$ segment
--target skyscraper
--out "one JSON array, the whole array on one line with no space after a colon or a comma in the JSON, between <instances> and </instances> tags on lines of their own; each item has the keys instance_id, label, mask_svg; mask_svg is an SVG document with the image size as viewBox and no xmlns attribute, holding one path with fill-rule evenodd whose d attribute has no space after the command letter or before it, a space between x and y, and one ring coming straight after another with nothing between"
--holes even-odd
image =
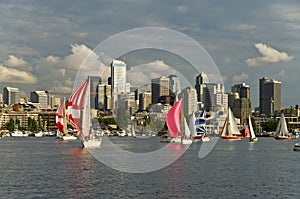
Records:
<instances>
[{"instance_id":1,"label":"skyscraper","mask_svg":"<svg viewBox=\"0 0 300 199\"><path fill-rule=\"evenodd\" d=\"M210 111L226 111L226 110L228 106L228 96L225 92L224 94L224 85L222 84L211 83L207 83L203 90L203 98L204 106L205 110Z\"/></svg>"},{"instance_id":2,"label":"skyscraper","mask_svg":"<svg viewBox=\"0 0 300 199\"><path fill-rule=\"evenodd\" d=\"M121 94L125 94L126 92L126 63L122 62L124 61L117 60L113 60L111 64L111 86L112 92L111 90L112 98L112 107L114 110L117 106L116 107L116 102L118 99L118 95Z\"/></svg>"},{"instance_id":3,"label":"skyscraper","mask_svg":"<svg viewBox=\"0 0 300 199\"><path fill-rule=\"evenodd\" d=\"M151 85L152 99L152 103L154 104L158 103L159 98L163 96L169 96L170 94L170 87L169 89L170 83L169 84L170 79L167 77L158 77L160 78L151 79Z\"/></svg>"},{"instance_id":4,"label":"skyscraper","mask_svg":"<svg viewBox=\"0 0 300 199\"><path fill-rule=\"evenodd\" d=\"M175 95L181 90L180 81L179 77L175 75L170 75L168 76L170 85L170 90L171 94L174 94Z\"/></svg>"},{"instance_id":5,"label":"skyscraper","mask_svg":"<svg viewBox=\"0 0 300 199\"><path fill-rule=\"evenodd\" d=\"M20 97L20 93L19 88L8 87L4 87L3 92L3 99L4 103L8 105L12 105L18 103L19 103Z\"/></svg>"},{"instance_id":6,"label":"skyscraper","mask_svg":"<svg viewBox=\"0 0 300 199\"><path fill-rule=\"evenodd\" d=\"M240 123L243 124L247 124L247 119L250 114L251 114L251 110L250 91L250 86L244 83L240 84L237 84L232 86L231 89L231 93L229 96L229 105L234 114L234 116L240 119Z\"/></svg>"},{"instance_id":7,"label":"skyscraper","mask_svg":"<svg viewBox=\"0 0 300 199\"><path fill-rule=\"evenodd\" d=\"M184 102L184 114L186 115L190 115L198 110L197 103L197 93L196 89L192 87L187 87L189 88L185 88L183 92Z\"/></svg>"},{"instance_id":8,"label":"skyscraper","mask_svg":"<svg viewBox=\"0 0 300 199\"><path fill-rule=\"evenodd\" d=\"M277 111L281 109L281 82L277 81L273 79L269 79L266 77L261 78L263 79L259 79L259 104L260 114L265 114L266 116L270 116L275 112L273 111Z\"/></svg>"},{"instance_id":9,"label":"skyscraper","mask_svg":"<svg viewBox=\"0 0 300 199\"><path fill-rule=\"evenodd\" d=\"M207 75L203 72L201 72L196 78L196 83L195 87L197 92L197 100L198 102L202 102L202 104L204 100L203 97L203 91L204 93L203 88L205 87L206 83L210 82L209 81Z\"/></svg>"}]
</instances>

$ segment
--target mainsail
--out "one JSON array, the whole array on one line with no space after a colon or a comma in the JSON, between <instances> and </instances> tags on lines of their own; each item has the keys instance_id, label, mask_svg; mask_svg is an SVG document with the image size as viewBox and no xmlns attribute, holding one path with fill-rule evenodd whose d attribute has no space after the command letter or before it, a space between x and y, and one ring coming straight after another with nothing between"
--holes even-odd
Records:
<instances>
[{"instance_id":1,"label":"mainsail","mask_svg":"<svg viewBox=\"0 0 300 199\"><path fill-rule=\"evenodd\" d=\"M193 112L190 118L189 124L189 128L191 132L191 135L192 137L196 135L196 127L195 122L196 118L194 113Z\"/></svg>"},{"instance_id":2,"label":"mainsail","mask_svg":"<svg viewBox=\"0 0 300 199\"><path fill-rule=\"evenodd\" d=\"M252 124L250 114L249 117L249 123L250 135L250 139L255 139L256 137L255 132L254 134L254 130Z\"/></svg>"},{"instance_id":3,"label":"mainsail","mask_svg":"<svg viewBox=\"0 0 300 199\"><path fill-rule=\"evenodd\" d=\"M241 134L239 130L235 121L234 115L233 114L230 108L229 107L228 114L228 115L224 123L224 124L223 128L221 132L221 136L240 136Z\"/></svg>"},{"instance_id":4,"label":"mainsail","mask_svg":"<svg viewBox=\"0 0 300 199\"><path fill-rule=\"evenodd\" d=\"M276 129L275 136L287 136L288 132L287 125L286 123L284 114L282 112L280 120Z\"/></svg>"},{"instance_id":5,"label":"mainsail","mask_svg":"<svg viewBox=\"0 0 300 199\"><path fill-rule=\"evenodd\" d=\"M181 99L177 101L169 111L166 118L166 121L168 128L171 137L177 137L182 135L180 131L180 117L182 105L183 98L181 98Z\"/></svg>"}]
</instances>

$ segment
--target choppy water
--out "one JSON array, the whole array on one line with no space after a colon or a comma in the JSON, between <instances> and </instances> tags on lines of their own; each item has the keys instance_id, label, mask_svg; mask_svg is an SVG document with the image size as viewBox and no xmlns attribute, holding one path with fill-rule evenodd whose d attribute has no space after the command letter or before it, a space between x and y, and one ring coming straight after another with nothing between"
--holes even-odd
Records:
<instances>
[{"instance_id":1,"label":"choppy water","mask_svg":"<svg viewBox=\"0 0 300 199\"><path fill-rule=\"evenodd\" d=\"M0 198L300 198L300 152L292 151L294 141L278 141L272 138L259 138L259 143L249 144L248 140L240 141L227 141L219 140L212 152L202 160L198 158L200 143L193 144L182 157L169 166L154 172L139 174L124 173L112 169L97 161L86 149L82 149L80 142L63 142L50 137L38 138L31 137L27 138L0 138ZM112 138L113 142L127 150L138 151L150 151L155 148L161 148L164 144L160 143L158 138L143 139L123 138Z\"/></svg>"}]
</instances>

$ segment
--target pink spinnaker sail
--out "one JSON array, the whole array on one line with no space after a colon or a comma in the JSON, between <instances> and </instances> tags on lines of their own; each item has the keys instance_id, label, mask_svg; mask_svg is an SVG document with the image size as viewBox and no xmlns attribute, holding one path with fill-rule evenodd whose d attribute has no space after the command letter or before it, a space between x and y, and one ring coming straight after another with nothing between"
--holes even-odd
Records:
<instances>
[{"instance_id":1,"label":"pink spinnaker sail","mask_svg":"<svg viewBox=\"0 0 300 199\"><path fill-rule=\"evenodd\" d=\"M182 135L180 131L180 117L182 105L183 98L181 98L181 99L177 101L169 111L167 115L166 121L168 128L171 137L175 137L180 136Z\"/></svg>"},{"instance_id":2,"label":"pink spinnaker sail","mask_svg":"<svg viewBox=\"0 0 300 199\"><path fill-rule=\"evenodd\" d=\"M56 112L56 124L58 128L59 131L64 134L65 132L66 134L65 129L65 121L63 120L67 119L65 117L65 104L64 102L60 104Z\"/></svg>"}]
</instances>

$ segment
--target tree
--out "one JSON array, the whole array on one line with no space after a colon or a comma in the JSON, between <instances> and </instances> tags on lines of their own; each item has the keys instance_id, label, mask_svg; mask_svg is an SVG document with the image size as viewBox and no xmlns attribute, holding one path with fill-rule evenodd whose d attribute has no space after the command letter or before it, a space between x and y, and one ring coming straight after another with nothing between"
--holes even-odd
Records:
<instances>
[{"instance_id":1,"label":"tree","mask_svg":"<svg viewBox=\"0 0 300 199\"><path fill-rule=\"evenodd\" d=\"M8 121L5 125L5 128L11 132L14 131L14 125L15 127L13 118L10 118L9 123Z\"/></svg>"},{"instance_id":2,"label":"tree","mask_svg":"<svg viewBox=\"0 0 300 199\"><path fill-rule=\"evenodd\" d=\"M278 125L278 121L274 120L269 120L269 121L263 124L263 130L268 131L266 132L276 131L277 125Z\"/></svg>"}]
</instances>

